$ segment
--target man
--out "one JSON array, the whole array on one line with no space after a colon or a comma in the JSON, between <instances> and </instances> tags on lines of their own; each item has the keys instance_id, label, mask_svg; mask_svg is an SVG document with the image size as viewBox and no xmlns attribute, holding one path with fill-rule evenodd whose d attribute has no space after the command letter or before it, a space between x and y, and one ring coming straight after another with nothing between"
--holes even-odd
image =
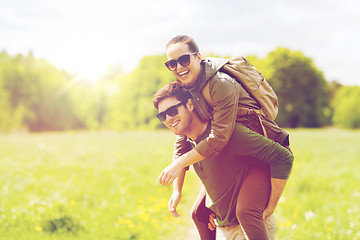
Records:
<instances>
[{"instance_id":1,"label":"man","mask_svg":"<svg viewBox=\"0 0 360 240\"><path fill-rule=\"evenodd\" d=\"M264 223L262 218L264 210L268 204L270 192L270 184L267 192L261 191L256 191L257 184L247 188L253 198L250 203L254 205L251 215L242 216L241 203L239 198L243 183L250 169L260 161L270 166L271 178L280 180L272 182L272 188L276 189L275 196L272 192L272 204L277 204L291 170L294 156L287 150L269 139L252 131L240 124L236 123L234 132L225 148L216 155L210 158L199 161L195 161L190 158L178 158L163 171L159 178L160 183L167 184L174 180L173 176L178 176L175 180L182 182L185 175L185 168L192 164L196 172L205 187L206 191L212 202L210 208L216 215L218 224L226 236L239 221L250 239L268 239L267 233L262 230ZM184 85L177 83L170 83L156 93L153 99L154 107L159 110L158 118L177 135L185 135L191 143L195 145L211 134L211 127L208 121L201 119L195 110L188 91ZM181 195L182 185L174 184L174 191ZM249 221L245 226L243 219ZM239 231L230 233L239 235ZM258 184L267 184L265 181ZM232 235L229 239L234 239Z\"/></svg>"}]
</instances>

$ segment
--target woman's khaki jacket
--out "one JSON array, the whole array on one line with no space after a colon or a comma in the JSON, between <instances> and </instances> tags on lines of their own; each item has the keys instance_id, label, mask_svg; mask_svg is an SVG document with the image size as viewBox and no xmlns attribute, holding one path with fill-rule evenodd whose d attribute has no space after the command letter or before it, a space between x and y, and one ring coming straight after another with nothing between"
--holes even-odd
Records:
<instances>
[{"instance_id":1,"label":"woman's khaki jacket","mask_svg":"<svg viewBox=\"0 0 360 240\"><path fill-rule=\"evenodd\" d=\"M211 131L208 137L195 146L195 150L201 155L207 159L212 157L221 151L227 144L233 132L238 112L238 107L253 109L259 109L256 102L236 80L227 74L220 71L223 66L228 60L219 58L204 58L201 63L201 71L199 76L195 83L194 87L189 90L192 97L192 102L199 116L204 120L211 121ZM187 140L187 136L179 135L174 147L174 159L192 149L192 147Z\"/></svg>"}]
</instances>

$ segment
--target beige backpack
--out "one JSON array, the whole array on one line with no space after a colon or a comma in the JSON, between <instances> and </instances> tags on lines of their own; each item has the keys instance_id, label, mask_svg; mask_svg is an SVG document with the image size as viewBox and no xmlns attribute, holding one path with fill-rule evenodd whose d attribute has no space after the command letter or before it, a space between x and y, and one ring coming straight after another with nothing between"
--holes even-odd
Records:
<instances>
[{"instance_id":1,"label":"beige backpack","mask_svg":"<svg viewBox=\"0 0 360 240\"><path fill-rule=\"evenodd\" d=\"M248 61L243 57L235 56L228 59L228 62L219 70L226 73L237 80L244 88L258 103L261 108L259 114L260 114L274 121L278 113L278 99L275 93L272 88L265 79L259 71ZM208 89L208 83L204 92L205 100L211 96L205 96L210 93Z\"/></svg>"}]
</instances>

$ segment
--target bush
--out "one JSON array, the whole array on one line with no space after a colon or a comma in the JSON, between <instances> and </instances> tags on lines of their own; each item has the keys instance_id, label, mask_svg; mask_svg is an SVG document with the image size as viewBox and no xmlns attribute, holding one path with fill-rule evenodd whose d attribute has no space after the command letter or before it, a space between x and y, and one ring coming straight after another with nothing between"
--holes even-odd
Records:
<instances>
[{"instance_id":1,"label":"bush","mask_svg":"<svg viewBox=\"0 0 360 240\"><path fill-rule=\"evenodd\" d=\"M333 102L334 108L333 121L334 125L345 128L349 128L353 129L356 128L360 128L360 87L354 87L344 86L339 89L336 94L334 100L334 104Z\"/></svg>"}]
</instances>

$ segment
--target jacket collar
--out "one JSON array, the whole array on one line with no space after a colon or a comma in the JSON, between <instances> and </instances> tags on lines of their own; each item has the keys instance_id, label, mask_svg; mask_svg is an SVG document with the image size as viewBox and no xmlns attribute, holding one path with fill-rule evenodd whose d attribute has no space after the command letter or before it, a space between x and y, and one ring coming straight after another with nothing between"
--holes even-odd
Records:
<instances>
[{"instance_id":1,"label":"jacket collar","mask_svg":"<svg viewBox=\"0 0 360 240\"><path fill-rule=\"evenodd\" d=\"M213 76L228 62L228 59L211 57L206 57L208 58L204 58L201 63L201 69L202 69L200 74L199 77L196 82L197 82L196 87L199 87L201 90Z\"/></svg>"}]
</instances>

